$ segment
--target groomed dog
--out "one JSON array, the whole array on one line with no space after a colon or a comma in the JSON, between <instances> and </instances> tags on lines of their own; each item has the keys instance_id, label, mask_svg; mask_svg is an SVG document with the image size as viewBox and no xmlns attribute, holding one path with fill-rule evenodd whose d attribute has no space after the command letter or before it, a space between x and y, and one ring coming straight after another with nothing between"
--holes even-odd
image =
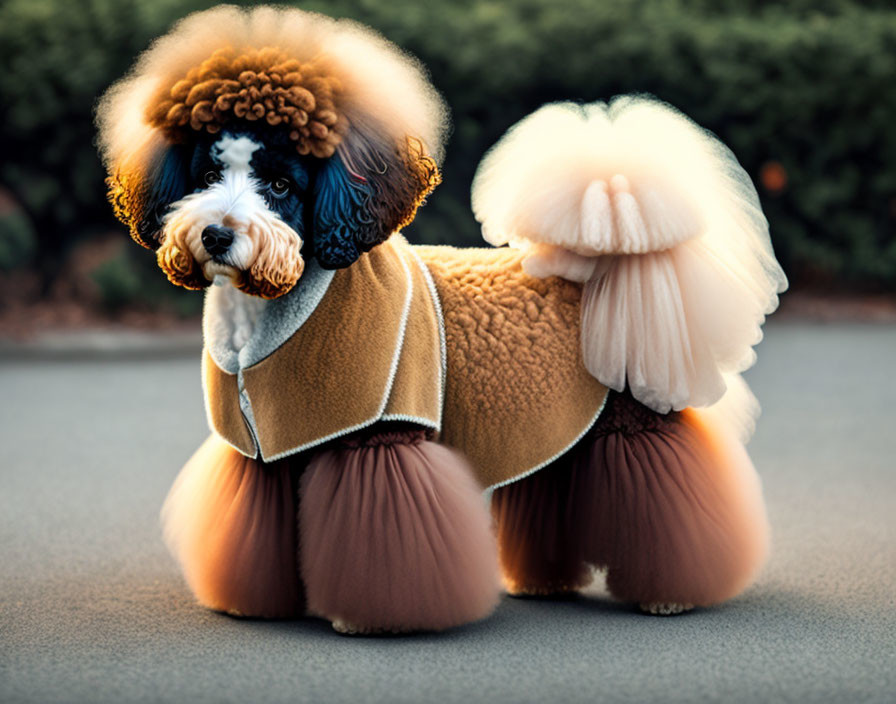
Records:
<instances>
[{"instance_id":1,"label":"groomed dog","mask_svg":"<svg viewBox=\"0 0 896 704\"><path fill-rule=\"evenodd\" d=\"M278 619L316 613L346 633L440 629L485 617L498 602L500 570L511 593L548 594L579 589L590 581L593 567L606 568L611 593L657 614L726 600L749 585L766 554L767 528L757 479L741 444L752 428L757 404L737 374L751 362L761 323L784 285L751 184L727 149L679 114L657 102L630 98L592 106L548 105L512 130L484 160L474 186L474 209L488 240L501 248L410 247L398 233L438 181L447 111L418 64L376 35L357 25L295 10L221 7L189 17L153 46L98 105L99 136L114 208L136 241L156 251L159 265L173 283L206 292L203 379L211 436L182 470L163 508L164 536L201 604L230 613ZM491 516L480 492L492 487Z\"/></svg>"}]
</instances>

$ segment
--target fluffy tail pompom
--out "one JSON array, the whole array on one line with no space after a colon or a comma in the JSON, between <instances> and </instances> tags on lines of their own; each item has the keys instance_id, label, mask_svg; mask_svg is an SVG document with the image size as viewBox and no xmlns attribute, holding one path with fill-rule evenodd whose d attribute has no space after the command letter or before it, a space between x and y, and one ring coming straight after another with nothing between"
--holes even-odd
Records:
<instances>
[{"instance_id":1,"label":"fluffy tail pompom","mask_svg":"<svg viewBox=\"0 0 896 704\"><path fill-rule=\"evenodd\" d=\"M497 551L485 502L469 467L460 455L447 447L425 440L421 431L380 433L344 446L324 451L314 457L301 481L300 531L302 574L306 585L309 610L331 620L337 629L352 632L439 630L484 618L496 607L499 594Z\"/></svg>"},{"instance_id":2,"label":"fluffy tail pompom","mask_svg":"<svg viewBox=\"0 0 896 704\"><path fill-rule=\"evenodd\" d=\"M619 392L627 387L640 402L661 413L693 406L711 406L724 396L729 379L752 364L764 317L777 307L777 294L786 288L786 279L775 259L755 189L731 152L710 134L667 105L643 98L620 97L608 104L549 104L515 126L484 158L473 185L473 207L488 242L525 247L529 253L522 266L534 277L559 276L584 283L582 309L582 347L585 366L598 380Z\"/></svg>"}]
</instances>

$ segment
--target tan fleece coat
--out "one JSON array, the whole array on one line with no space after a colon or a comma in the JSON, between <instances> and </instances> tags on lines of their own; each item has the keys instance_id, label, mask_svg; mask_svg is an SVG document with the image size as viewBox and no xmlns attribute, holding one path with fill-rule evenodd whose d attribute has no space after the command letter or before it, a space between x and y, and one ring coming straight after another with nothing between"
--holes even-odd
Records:
<instances>
[{"instance_id":1,"label":"tan fleece coat","mask_svg":"<svg viewBox=\"0 0 896 704\"><path fill-rule=\"evenodd\" d=\"M558 278L535 279L522 272L520 252L509 249L458 249L447 247L412 247L397 235L335 275L323 299L305 323L271 355L242 371L242 384L250 402L254 428L239 407L239 378L220 369L206 351L204 365L207 405L212 428L243 453L268 460L299 452L382 420L404 420L432 428L442 442L462 451L471 461L483 486L497 486L536 470L570 448L598 418L608 391L583 368L579 338L580 286Z\"/></svg>"}]
</instances>

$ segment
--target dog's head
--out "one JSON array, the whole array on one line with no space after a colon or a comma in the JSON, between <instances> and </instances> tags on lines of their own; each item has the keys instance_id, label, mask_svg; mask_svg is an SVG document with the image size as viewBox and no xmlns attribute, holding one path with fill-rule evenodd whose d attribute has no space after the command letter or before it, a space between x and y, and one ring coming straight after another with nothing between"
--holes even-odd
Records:
<instances>
[{"instance_id":1,"label":"dog's head","mask_svg":"<svg viewBox=\"0 0 896 704\"><path fill-rule=\"evenodd\" d=\"M299 281L307 257L315 257L324 268L343 268L412 220L417 208L439 180L437 165L445 126L445 107L417 64L381 38L356 25L294 10L260 8L247 12L227 6L188 17L141 58L131 76L110 89L99 105L100 145L109 174L110 201L136 241L157 251L158 263L171 281L187 288L204 288L217 276L225 276L244 292L272 299L289 291Z\"/></svg>"}]
</instances>

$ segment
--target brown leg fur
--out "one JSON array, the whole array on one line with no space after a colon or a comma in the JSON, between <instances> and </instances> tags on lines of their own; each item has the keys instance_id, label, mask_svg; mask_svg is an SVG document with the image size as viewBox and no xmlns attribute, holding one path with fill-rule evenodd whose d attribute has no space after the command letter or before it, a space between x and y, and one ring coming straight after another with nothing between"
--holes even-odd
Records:
<instances>
[{"instance_id":1,"label":"brown leg fur","mask_svg":"<svg viewBox=\"0 0 896 704\"><path fill-rule=\"evenodd\" d=\"M297 472L285 461L264 465L240 454L214 434L200 447L181 472L169 494L162 511L164 535L169 548L181 564L187 582L202 605L237 615L271 618L290 618L304 615L304 598L298 570L296 525L297 503Z\"/></svg>"},{"instance_id":2,"label":"brown leg fur","mask_svg":"<svg viewBox=\"0 0 896 704\"><path fill-rule=\"evenodd\" d=\"M376 431L315 454L301 482L300 531L302 576L306 584L309 610L330 620L338 631L357 632L439 630L488 616L498 602L499 584L495 545L482 493L463 457L450 449L426 440L421 430L393 432Z\"/></svg>"},{"instance_id":3,"label":"brown leg fur","mask_svg":"<svg viewBox=\"0 0 896 704\"><path fill-rule=\"evenodd\" d=\"M654 413L625 395L614 395L612 406L594 429L591 444L576 455L575 521L588 538L585 548L587 561L608 568L608 588L618 599L645 604L711 605L735 596L750 584L764 560L767 549L768 529L758 478L741 444L708 425L698 412L691 409L663 416Z\"/></svg>"},{"instance_id":4,"label":"brown leg fur","mask_svg":"<svg viewBox=\"0 0 896 704\"><path fill-rule=\"evenodd\" d=\"M650 605L656 613L674 611L674 605L707 605L729 599L749 585L764 560L767 544L767 525L758 479L741 444L710 427L696 410L662 416L651 411L626 394L613 394L606 410L588 437L566 456L535 474L494 491L492 510L496 523L505 585L511 593L548 594L581 588L591 580L585 562L608 569L608 588L618 599Z\"/></svg>"},{"instance_id":5,"label":"brown leg fur","mask_svg":"<svg viewBox=\"0 0 896 704\"><path fill-rule=\"evenodd\" d=\"M491 506L497 532L500 560L505 587L509 593L521 595L548 595L574 591L587 586L592 578L591 570L584 560L584 535L573 523L574 517L568 508L575 502L575 469L570 457L566 456L531 475L494 491Z\"/></svg>"}]
</instances>

